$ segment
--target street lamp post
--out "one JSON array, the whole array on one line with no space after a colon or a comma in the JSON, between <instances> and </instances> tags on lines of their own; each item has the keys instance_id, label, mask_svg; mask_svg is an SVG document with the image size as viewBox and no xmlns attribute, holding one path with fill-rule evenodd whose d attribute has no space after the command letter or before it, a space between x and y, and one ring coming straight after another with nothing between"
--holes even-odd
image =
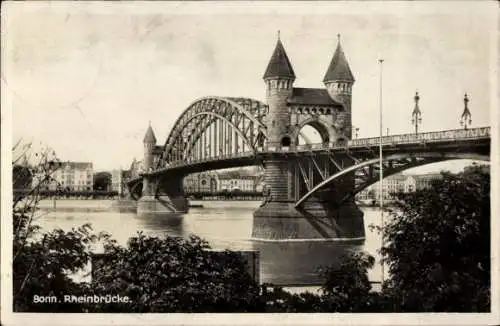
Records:
<instances>
[{"instance_id":1,"label":"street lamp post","mask_svg":"<svg viewBox=\"0 0 500 326\"><path fill-rule=\"evenodd\" d=\"M383 131L382 116L383 118L382 109L383 105L382 86L383 65L384 59L378 59L380 69L379 80L379 128L380 126L379 135L379 199L381 218L381 249L383 248L384 242L384 223L383 200L383 160L382 143ZM382 284L384 281L384 266L382 256L381 258L381 278Z\"/></svg>"},{"instance_id":2,"label":"street lamp post","mask_svg":"<svg viewBox=\"0 0 500 326\"><path fill-rule=\"evenodd\" d=\"M469 100L467 95L465 92L464 99L464 108L463 112L461 116L460 125L465 127L463 128L467 131L467 127L470 126L471 122L472 122L471 118L471 114L469 110L468 105Z\"/></svg>"},{"instance_id":3,"label":"street lamp post","mask_svg":"<svg viewBox=\"0 0 500 326\"><path fill-rule=\"evenodd\" d=\"M417 91L414 97L415 105L414 109L412 113L412 119L411 121L412 123L415 127L415 134L418 134L418 125L422 123L421 112L419 108L419 101L420 97L419 96L418 91Z\"/></svg>"}]
</instances>

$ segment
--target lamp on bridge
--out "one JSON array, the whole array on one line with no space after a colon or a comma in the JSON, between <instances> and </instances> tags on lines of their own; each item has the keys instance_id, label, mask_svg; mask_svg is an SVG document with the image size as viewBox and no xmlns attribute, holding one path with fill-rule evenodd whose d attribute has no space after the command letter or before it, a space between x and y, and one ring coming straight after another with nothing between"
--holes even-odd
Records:
<instances>
[{"instance_id":1,"label":"lamp on bridge","mask_svg":"<svg viewBox=\"0 0 500 326\"><path fill-rule=\"evenodd\" d=\"M420 98L418 92L419 91L417 91L414 97L415 105L414 109L412 113L412 121L411 119L412 125L416 126L415 127L415 133L418 134L418 125L422 123L421 112L419 108L419 104L418 103Z\"/></svg>"},{"instance_id":2,"label":"lamp on bridge","mask_svg":"<svg viewBox=\"0 0 500 326\"><path fill-rule=\"evenodd\" d=\"M461 116L460 125L465 127L463 128L467 131L467 127L470 126L471 122L472 122L471 118L471 114L468 108L468 104L469 100L467 95L465 92L464 99L464 110Z\"/></svg>"},{"instance_id":3,"label":"lamp on bridge","mask_svg":"<svg viewBox=\"0 0 500 326\"><path fill-rule=\"evenodd\" d=\"M357 140L358 136L358 133L360 128L356 127L354 128L355 132L355 137Z\"/></svg>"}]
</instances>

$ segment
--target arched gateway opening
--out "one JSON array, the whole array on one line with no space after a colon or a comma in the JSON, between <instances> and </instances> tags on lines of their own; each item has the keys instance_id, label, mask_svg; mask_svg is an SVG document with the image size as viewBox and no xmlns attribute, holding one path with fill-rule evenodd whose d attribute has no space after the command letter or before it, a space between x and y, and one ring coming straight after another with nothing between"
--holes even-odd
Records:
<instances>
[{"instance_id":1,"label":"arched gateway opening","mask_svg":"<svg viewBox=\"0 0 500 326\"><path fill-rule=\"evenodd\" d=\"M304 125L298 132L296 143L299 145L322 144L328 144L330 140L328 131L324 125L318 122L311 122Z\"/></svg>"}]
</instances>

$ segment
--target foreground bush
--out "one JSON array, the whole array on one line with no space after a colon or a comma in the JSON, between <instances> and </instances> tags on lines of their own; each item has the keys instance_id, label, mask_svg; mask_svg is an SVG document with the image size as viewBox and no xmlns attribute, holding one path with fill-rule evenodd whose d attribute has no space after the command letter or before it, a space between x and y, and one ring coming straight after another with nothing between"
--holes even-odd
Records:
<instances>
[{"instance_id":1,"label":"foreground bush","mask_svg":"<svg viewBox=\"0 0 500 326\"><path fill-rule=\"evenodd\" d=\"M393 218L384 231L386 245L382 253L389 267L390 278L387 284L385 293L399 303L397 310L405 311L474 312L484 312L490 310L490 177L489 170L483 166L469 167L462 173L455 175L448 173L443 173L443 179L438 181L430 188L410 194L400 194Z\"/></svg>"},{"instance_id":2,"label":"foreground bush","mask_svg":"<svg viewBox=\"0 0 500 326\"><path fill-rule=\"evenodd\" d=\"M210 248L206 242L195 236L185 239L171 237L159 238L140 234L129 239L128 245L124 248L109 240L105 247L105 262L95 271L91 289L97 294L117 294L128 297L134 302L127 304L101 305L95 309L102 311L155 312L242 312L255 310L258 306L259 294L259 286L255 284L246 270L245 263L237 253L227 251L219 253L209 252Z\"/></svg>"}]
</instances>

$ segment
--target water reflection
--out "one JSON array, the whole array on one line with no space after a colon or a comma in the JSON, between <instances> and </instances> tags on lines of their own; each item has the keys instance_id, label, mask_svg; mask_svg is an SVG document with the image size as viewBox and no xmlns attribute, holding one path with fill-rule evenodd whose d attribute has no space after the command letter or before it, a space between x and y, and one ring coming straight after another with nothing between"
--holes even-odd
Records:
<instances>
[{"instance_id":1,"label":"water reflection","mask_svg":"<svg viewBox=\"0 0 500 326\"><path fill-rule=\"evenodd\" d=\"M141 229L144 229L160 236L163 235L168 235L176 237L181 237L185 236L183 229L183 214L134 214L133 217L138 223Z\"/></svg>"},{"instance_id":2,"label":"water reflection","mask_svg":"<svg viewBox=\"0 0 500 326\"><path fill-rule=\"evenodd\" d=\"M350 251L362 249L362 244L358 242L318 242L254 242L254 248L260 252L260 264L261 278L262 282L267 282L279 285L311 285L320 284L324 281L320 276L319 270L328 266L337 267L340 257L346 254Z\"/></svg>"}]
</instances>

